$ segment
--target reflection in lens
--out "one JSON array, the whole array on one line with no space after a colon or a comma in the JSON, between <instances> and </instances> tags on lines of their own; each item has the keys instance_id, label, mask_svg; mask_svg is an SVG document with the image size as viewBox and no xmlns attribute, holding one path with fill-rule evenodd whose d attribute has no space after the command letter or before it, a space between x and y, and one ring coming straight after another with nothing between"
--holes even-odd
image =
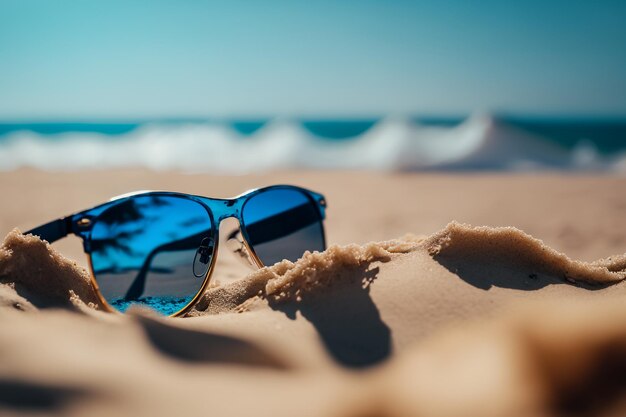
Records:
<instances>
[{"instance_id":1,"label":"reflection in lens","mask_svg":"<svg viewBox=\"0 0 626 417\"><path fill-rule=\"evenodd\" d=\"M294 261L300 258L305 251L323 251L325 247L325 241L321 215L315 203L301 191L285 188L277 188L264 191L251 197L244 205L242 215L249 243L264 265L272 265L284 259Z\"/></svg>"},{"instance_id":2,"label":"reflection in lens","mask_svg":"<svg viewBox=\"0 0 626 417\"><path fill-rule=\"evenodd\" d=\"M197 202L182 197L163 195L149 195L129 198L107 209L95 219L91 234L91 259L94 272L100 291L109 304L123 312L133 304L147 305L164 314L172 314L178 312L190 302L201 288L213 254L213 245L207 246L206 242L212 242L213 230L211 218L205 208ZM193 265L198 249L204 252L201 265Z\"/></svg>"}]
</instances>

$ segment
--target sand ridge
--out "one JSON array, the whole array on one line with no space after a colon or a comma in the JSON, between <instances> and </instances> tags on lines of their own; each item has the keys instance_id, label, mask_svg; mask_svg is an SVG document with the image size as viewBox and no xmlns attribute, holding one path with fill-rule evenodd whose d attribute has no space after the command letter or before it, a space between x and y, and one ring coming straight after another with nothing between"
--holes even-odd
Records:
<instances>
[{"instance_id":1,"label":"sand ridge","mask_svg":"<svg viewBox=\"0 0 626 417\"><path fill-rule=\"evenodd\" d=\"M423 239L412 235L408 235L400 239L382 242L373 242L363 245L352 244L343 246L333 245L322 253L316 252L306 252L301 259L294 263L287 260L251 273L242 280L225 286L210 288L196 306L191 315L197 315L203 312L216 313L245 309L245 304L258 297L268 299L276 303L288 300L300 301L304 294L318 288L327 286L332 284L334 278L340 276L338 272L346 269L357 268L367 269L372 262L389 262L394 255L408 253L415 250Z\"/></svg>"},{"instance_id":2,"label":"sand ridge","mask_svg":"<svg viewBox=\"0 0 626 417\"><path fill-rule=\"evenodd\" d=\"M324 253L308 253L296 263L286 261L252 272L238 281L210 288L187 319L162 318L138 308L125 315L97 313L98 305L86 271L37 238L12 231L0 247L0 326L3 360L0 369L0 410L78 415L203 413L209 410L217 415L255 415L366 416L541 416L618 414L625 409L626 317L622 299L626 294L626 254L589 262L575 261L515 228L474 227L453 222L439 232L425 238L408 235L400 239L362 245L332 246ZM37 395L44 399L32 406L29 399ZM233 401L232 392L247 401Z\"/></svg>"},{"instance_id":3,"label":"sand ridge","mask_svg":"<svg viewBox=\"0 0 626 417\"><path fill-rule=\"evenodd\" d=\"M307 293L333 284L342 271L359 268L365 271L373 262L388 262L398 255L424 250L441 264L458 272L455 264L471 265L487 263L501 265L510 269L522 267L529 271L529 278L537 279L540 274L576 284L604 285L618 283L626 278L626 254L612 256L592 262L573 260L520 230L513 227L478 227L452 222L446 228L428 237L420 237L410 234L395 240L357 245L332 245L325 252L306 253L296 263L286 260L250 273L239 281L223 286L210 287L190 315L211 314L242 310L241 306L248 301L260 297L278 303L288 300L298 302ZM19 293L24 293L42 306L81 302L92 308L101 308L90 279L88 271L62 256L51 245L35 236L21 234L16 228L6 236L0 248L0 282Z\"/></svg>"},{"instance_id":4,"label":"sand ridge","mask_svg":"<svg viewBox=\"0 0 626 417\"><path fill-rule=\"evenodd\" d=\"M494 262L508 262L510 267L514 264L525 264L532 270L531 275L541 273L565 279L574 283L579 282L597 285L615 283L626 279L626 254L613 256L592 262L585 262L574 260L546 245L540 240L533 237L514 227L476 227L452 222L443 230L430 236L425 243L426 248L434 259L461 258L470 263L475 262L479 259Z\"/></svg>"},{"instance_id":5,"label":"sand ridge","mask_svg":"<svg viewBox=\"0 0 626 417\"><path fill-rule=\"evenodd\" d=\"M400 239L363 245L331 246L323 253L307 253L296 263L285 261L252 273L242 280L226 286L209 289L192 314L197 315L203 312L215 313L245 310L247 304L259 299L269 299L273 304L288 300L298 302L304 294L332 284L334 278L341 276L338 271L365 266L364 271L373 262L388 262L395 256L423 249L441 264L458 272L457 264L476 266L485 271L485 263L490 263L492 268L499 266L504 269L515 267L527 270L528 279L541 286L560 281L578 285L585 284L600 286L618 283L626 278L626 254L613 256L592 262L573 260L566 255L551 248L539 240L514 227L495 228L489 227L477 227L451 222L446 228L426 238L408 235ZM506 284L515 287L517 283L512 280ZM479 286L489 285L482 280ZM540 275L549 279L540 279Z\"/></svg>"},{"instance_id":6,"label":"sand ridge","mask_svg":"<svg viewBox=\"0 0 626 417\"><path fill-rule=\"evenodd\" d=\"M93 308L101 307L100 302L92 285L89 273L75 262L66 258L60 254L47 242L42 240L35 236L21 234L19 230L14 229L5 238L0 248L0 283L10 283L14 289L34 304L42 306L56 306L71 305L73 300L79 300Z\"/></svg>"}]
</instances>

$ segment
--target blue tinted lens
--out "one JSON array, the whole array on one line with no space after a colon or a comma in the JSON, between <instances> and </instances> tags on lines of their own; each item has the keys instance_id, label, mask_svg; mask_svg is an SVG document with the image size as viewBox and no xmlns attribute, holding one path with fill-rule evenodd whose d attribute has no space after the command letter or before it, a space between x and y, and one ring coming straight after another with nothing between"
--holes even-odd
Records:
<instances>
[{"instance_id":1,"label":"blue tinted lens","mask_svg":"<svg viewBox=\"0 0 626 417\"><path fill-rule=\"evenodd\" d=\"M285 188L276 188L263 191L253 196L244 204L242 212L243 221L248 242L264 265L272 265L284 259L294 261L300 258L305 251L323 251L325 247L324 231L320 212L315 202L302 192L295 189Z\"/></svg>"},{"instance_id":2,"label":"blue tinted lens","mask_svg":"<svg viewBox=\"0 0 626 417\"><path fill-rule=\"evenodd\" d=\"M213 255L214 226L207 210L200 203L182 197L163 195L134 196L107 209L95 219L91 234L91 258L94 274L101 293L110 305L123 312L132 304L147 305L164 314L174 314L186 306L201 289Z\"/></svg>"}]
</instances>

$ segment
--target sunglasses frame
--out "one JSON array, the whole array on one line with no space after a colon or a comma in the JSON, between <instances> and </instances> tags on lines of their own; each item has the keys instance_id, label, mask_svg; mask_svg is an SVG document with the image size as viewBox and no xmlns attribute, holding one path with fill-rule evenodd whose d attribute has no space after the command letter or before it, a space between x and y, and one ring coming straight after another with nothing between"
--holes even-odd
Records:
<instances>
[{"instance_id":1,"label":"sunglasses frame","mask_svg":"<svg viewBox=\"0 0 626 417\"><path fill-rule=\"evenodd\" d=\"M100 301L105 311L120 313L109 304L100 291L95 275L91 254L91 231L99 215L111 207L139 196L170 196L195 201L205 208L212 223L214 248L212 254L210 264L206 271L202 285L190 302L169 317L178 317L187 313L197 302L206 290L212 276L219 250L219 228L222 221L228 218L236 218L238 222L243 244L251 259L259 269L265 266L249 242L250 241L242 214L246 204L251 198L261 193L272 190L283 189L298 191L305 195L318 210L322 222L326 217L326 198L321 194L298 186L281 184L249 190L233 198L213 198L190 194L166 191L138 191L113 197L110 201L47 223L23 233L36 235L51 243L72 233L82 239L84 252L87 256L89 265L91 282ZM325 228L321 227L323 247L326 247Z\"/></svg>"}]
</instances>

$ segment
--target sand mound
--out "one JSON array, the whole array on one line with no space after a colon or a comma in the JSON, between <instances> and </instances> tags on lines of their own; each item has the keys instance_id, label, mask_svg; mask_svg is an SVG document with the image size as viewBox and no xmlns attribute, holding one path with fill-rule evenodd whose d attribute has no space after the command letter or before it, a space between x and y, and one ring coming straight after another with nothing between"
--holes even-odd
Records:
<instances>
[{"instance_id":1,"label":"sand mound","mask_svg":"<svg viewBox=\"0 0 626 417\"><path fill-rule=\"evenodd\" d=\"M93 308L100 308L100 303L92 285L89 273L83 268L79 267L76 262L69 260L58 253L46 242L33 235L22 235L16 228L6 236L0 248L0 284L10 284L13 289L35 306L42 307L75 307L77 302L82 302Z\"/></svg>"},{"instance_id":2,"label":"sand mound","mask_svg":"<svg viewBox=\"0 0 626 417\"><path fill-rule=\"evenodd\" d=\"M589 263L572 260L515 228L474 227L452 223L443 230L425 239L410 236L387 242L331 247L323 253L308 253L296 263L287 261L253 272L237 282L209 289L187 319L162 318L138 308L123 316L95 312L99 306L87 272L35 237L11 232L0 247L0 348L4 360L0 370L0 410L15 413L79 415L149 415L211 413L218 415L399 416L503 416L619 415L626 407L626 310L622 305L626 290L626 256L620 255ZM49 307L94 312L88 315L53 310ZM349 367L379 365L356 372ZM33 314L46 307L46 313Z\"/></svg>"},{"instance_id":3,"label":"sand mound","mask_svg":"<svg viewBox=\"0 0 626 417\"><path fill-rule=\"evenodd\" d=\"M371 281L366 278L366 272L375 262L388 262L399 255L424 250L443 266L477 287L487 289L493 285L510 288L533 289L556 283L588 284L598 286L616 283L626 279L626 254L614 256L589 263L575 260L547 246L541 241L513 227L502 228L474 227L453 222L443 230L427 238L421 238L409 235L401 239L364 245L332 246L323 253L308 253L296 263L286 261L252 273L242 280L226 286L210 289L196 307L192 315L208 312L212 314L233 311L244 311L261 298L273 304L284 302L302 302L302 297L336 284L357 269L365 287Z\"/></svg>"},{"instance_id":4,"label":"sand mound","mask_svg":"<svg viewBox=\"0 0 626 417\"><path fill-rule=\"evenodd\" d=\"M274 305L288 302L297 303L307 296L336 285L346 277L359 277L364 288L371 283L368 273L374 264L388 262L400 256L414 252L425 251L447 269L478 288L488 289L493 285L510 288L535 289L552 283L565 281L575 284L606 285L620 282L626 278L626 254L614 256L589 263L571 259L516 228L474 227L453 222L443 230L427 238L408 235L400 239L363 245L332 246L322 253L307 253L297 262L284 261L251 273L243 279L228 285L210 287L189 316L245 311L257 301L264 300ZM6 237L0 248L0 283L5 284L2 299L4 305L50 307L85 305L99 309L99 301L92 286L88 272L56 252L48 243L33 236L25 236L13 229ZM521 271L524 278L520 280L513 276Z\"/></svg>"},{"instance_id":5,"label":"sand mound","mask_svg":"<svg viewBox=\"0 0 626 417\"><path fill-rule=\"evenodd\" d=\"M287 301L301 301L303 296L316 290L327 287L345 275L341 272L361 270L363 275L373 262L388 262L396 255L410 252L416 250L423 239L410 235L401 239L364 245L332 246L322 253L314 253L308 252L296 263L285 260L270 267L263 268L250 274L243 280L226 286L209 289L203 298L199 301L191 315L197 315L203 311L212 314L233 311L243 311L250 302L258 298L266 298L275 303Z\"/></svg>"},{"instance_id":6,"label":"sand mound","mask_svg":"<svg viewBox=\"0 0 626 417\"><path fill-rule=\"evenodd\" d=\"M531 303L487 322L477 321L450 329L414 346L375 373L372 393L363 409L378 410L378 415L395 416L409 415L446 417L459 416L503 417L517 416L622 416L626 410L626 311L620 298L598 300L555 300Z\"/></svg>"},{"instance_id":7,"label":"sand mound","mask_svg":"<svg viewBox=\"0 0 626 417\"><path fill-rule=\"evenodd\" d=\"M590 263L573 260L561 253L547 246L540 240L534 238L518 229L511 227L498 228L482 227L473 227L453 222L443 230L429 237L425 243L425 247L434 258L455 272L468 265L473 265L482 270L481 274L485 275L484 267L492 268L496 265L509 270L521 268L530 271L529 275L535 278L541 274L574 282L600 285L615 283L626 278L626 254L603 259Z\"/></svg>"}]
</instances>

